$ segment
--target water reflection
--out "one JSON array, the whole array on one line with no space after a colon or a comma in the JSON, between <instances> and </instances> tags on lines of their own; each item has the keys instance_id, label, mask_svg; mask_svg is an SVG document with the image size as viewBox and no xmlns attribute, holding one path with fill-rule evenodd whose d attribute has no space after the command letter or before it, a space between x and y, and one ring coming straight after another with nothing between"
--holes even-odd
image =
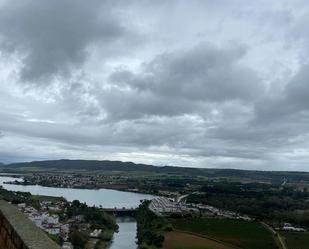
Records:
<instances>
[{"instance_id":1,"label":"water reflection","mask_svg":"<svg viewBox=\"0 0 309 249\"><path fill-rule=\"evenodd\" d=\"M94 205L99 206L101 205L105 208L115 208L113 207L122 208L122 207L129 208L134 208L139 205L141 200L146 199L153 199L154 196L146 194L127 192L109 189L76 189L68 188L46 187L41 186L37 185L26 185L28 186L9 184L4 184L4 182L17 180L21 180L21 179L3 176L0 176L0 183L5 189L13 191L17 191L28 192L35 195L56 196L62 196L69 201L78 200L85 203L90 206Z\"/></svg>"},{"instance_id":2,"label":"water reflection","mask_svg":"<svg viewBox=\"0 0 309 249\"><path fill-rule=\"evenodd\" d=\"M130 217L121 217L116 219L119 226L119 232L114 234L113 242L112 243L109 247L108 249L136 249L137 247L136 242L135 244L136 238L136 221L134 218Z\"/></svg>"}]
</instances>

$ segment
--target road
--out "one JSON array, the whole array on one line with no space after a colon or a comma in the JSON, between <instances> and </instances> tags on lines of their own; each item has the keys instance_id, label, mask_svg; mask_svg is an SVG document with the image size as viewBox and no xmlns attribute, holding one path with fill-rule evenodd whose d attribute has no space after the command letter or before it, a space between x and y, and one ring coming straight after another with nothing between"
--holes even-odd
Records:
<instances>
[{"instance_id":1,"label":"road","mask_svg":"<svg viewBox=\"0 0 309 249\"><path fill-rule=\"evenodd\" d=\"M177 200L177 202L180 202L188 196L188 194L180 196Z\"/></svg>"},{"instance_id":2,"label":"road","mask_svg":"<svg viewBox=\"0 0 309 249\"><path fill-rule=\"evenodd\" d=\"M285 244L283 239L279 233L275 231L272 227L267 224L263 222L261 222L262 226L263 224L267 229L271 231L275 239L278 246L282 249L288 249Z\"/></svg>"}]
</instances>

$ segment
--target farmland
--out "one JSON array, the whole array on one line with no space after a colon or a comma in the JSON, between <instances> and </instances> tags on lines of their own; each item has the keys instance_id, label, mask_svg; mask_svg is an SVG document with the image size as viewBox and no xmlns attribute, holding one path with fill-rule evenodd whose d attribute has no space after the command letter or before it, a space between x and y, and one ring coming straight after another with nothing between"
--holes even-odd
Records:
<instances>
[{"instance_id":1,"label":"farmland","mask_svg":"<svg viewBox=\"0 0 309 249\"><path fill-rule=\"evenodd\" d=\"M288 232L280 232L280 234L283 238L286 245L288 249L309 249L309 234L308 232L304 233Z\"/></svg>"},{"instance_id":2,"label":"farmland","mask_svg":"<svg viewBox=\"0 0 309 249\"><path fill-rule=\"evenodd\" d=\"M163 249L233 249L233 247L205 238L191 234L189 234L184 232L172 231L174 232L170 232L165 235L165 241L163 245Z\"/></svg>"},{"instance_id":3,"label":"farmland","mask_svg":"<svg viewBox=\"0 0 309 249\"><path fill-rule=\"evenodd\" d=\"M275 242L274 242L272 234L260 224L256 222L235 220L221 219L194 219L190 221L179 220L172 221L173 227L177 230L185 231L196 234L204 235L208 237L213 238L231 245L235 247L249 249L272 249L276 248Z\"/></svg>"}]
</instances>

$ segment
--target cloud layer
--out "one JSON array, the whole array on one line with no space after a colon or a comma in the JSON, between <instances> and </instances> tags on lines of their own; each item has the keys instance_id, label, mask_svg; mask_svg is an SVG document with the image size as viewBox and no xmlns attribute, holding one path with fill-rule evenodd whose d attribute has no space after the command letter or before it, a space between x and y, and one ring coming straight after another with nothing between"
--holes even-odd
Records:
<instances>
[{"instance_id":1,"label":"cloud layer","mask_svg":"<svg viewBox=\"0 0 309 249\"><path fill-rule=\"evenodd\" d=\"M309 30L306 25L309 14L309 4L305 1L271 1L261 0L250 3L244 0L224 1L132 1L128 3L121 1L46 1L27 0L22 2L2 0L0 4L0 141L0 161L7 162L25 160L63 158L108 159L127 160L160 165L285 170L309 170L308 134L309 105L308 36Z\"/></svg>"},{"instance_id":2,"label":"cloud layer","mask_svg":"<svg viewBox=\"0 0 309 249\"><path fill-rule=\"evenodd\" d=\"M107 2L99 1L94 1L90 4L80 0L76 1L72 0L64 1L46 1L26 0L27 1L12 3L6 2L0 11L0 30L2 38L2 51L9 53L17 53L22 63L20 74L21 81L34 82L43 83L55 77L71 75L71 71L82 66L86 59L90 49L98 43L102 46L108 46L113 43L117 43L128 31L122 23L114 17L112 5Z\"/></svg>"}]
</instances>

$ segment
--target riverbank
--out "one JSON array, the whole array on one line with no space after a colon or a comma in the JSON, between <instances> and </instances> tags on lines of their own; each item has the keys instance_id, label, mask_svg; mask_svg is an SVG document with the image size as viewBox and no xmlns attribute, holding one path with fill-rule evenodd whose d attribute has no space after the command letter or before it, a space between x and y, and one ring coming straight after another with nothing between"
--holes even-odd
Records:
<instances>
[{"instance_id":1,"label":"riverbank","mask_svg":"<svg viewBox=\"0 0 309 249\"><path fill-rule=\"evenodd\" d=\"M64 243L71 244L76 248L80 247L83 248L87 244L95 240L92 247L88 247L87 249L95 249L96 245L102 241L109 241L112 239L114 232L118 230L118 226L114 217L106 213L97 207L91 207L81 203L77 200L70 202L61 197L55 197L35 195L25 192L15 192L0 188L0 198L8 202L17 207L29 220L33 221L35 225L41 229L53 240L61 246Z\"/></svg>"},{"instance_id":2,"label":"riverbank","mask_svg":"<svg viewBox=\"0 0 309 249\"><path fill-rule=\"evenodd\" d=\"M9 184L26 186L33 185L39 185L45 187L67 188L72 189L84 189L93 190L106 189L110 189L128 192L144 194L155 194L153 190L147 189L143 189L137 188L136 184L130 184L126 183L126 177L110 175L108 176L91 176L79 174L75 175L71 174L63 175L53 175L45 173L43 174L18 174L0 173L0 175L13 177L16 180L4 182L5 184Z\"/></svg>"},{"instance_id":3,"label":"riverbank","mask_svg":"<svg viewBox=\"0 0 309 249\"><path fill-rule=\"evenodd\" d=\"M27 192L36 195L42 195L50 197L61 197L66 198L69 202L76 199L83 203L85 203L90 207L94 205L98 207L112 208L116 207L121 208L123 207L128 208L137 208L142 200L148 199L149 200L155 198L155 196L151 195L136 193L107 189L100 189L96 190L92 189L80 189L64 188L46 187L35 185L26 185L28 186L10 184L6 184L3 182L19 180L14 178L6 176L0 176L0 183L6 190ZM114 234L112 242L108 247L108 249L133 249L137 247L135 243L136 235L136 220L123 218L121 219L115 219L119 227L119 232Z\"/></svg>"}]
</instances>

